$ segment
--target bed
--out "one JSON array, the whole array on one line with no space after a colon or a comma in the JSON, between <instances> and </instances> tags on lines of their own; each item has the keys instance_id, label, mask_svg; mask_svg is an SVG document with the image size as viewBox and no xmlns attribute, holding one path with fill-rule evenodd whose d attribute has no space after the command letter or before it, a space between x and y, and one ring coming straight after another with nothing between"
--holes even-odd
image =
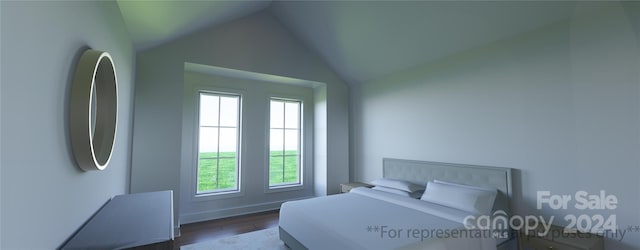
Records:
<instances>
[{"instance_id":1,"label":"bed","mask_svg":"<svg viewBox=\"0 0 640 250\"><path fill-rule=\"evenodd\" d=\"M281 208L279 228L281 240L291 249L494 249L505 240L504 235L497 237L478 230L466 230L464 222L471 213L438 204L367 188L354 188L352 192L283 203ZM404 180L423 187L436 180L493 189L497 192L491 211L503 211L509 213L512 188L511 181L511 169L504 168L385 158L383 162L383 177L389 179Z\"/></svg>"}]
</instances>

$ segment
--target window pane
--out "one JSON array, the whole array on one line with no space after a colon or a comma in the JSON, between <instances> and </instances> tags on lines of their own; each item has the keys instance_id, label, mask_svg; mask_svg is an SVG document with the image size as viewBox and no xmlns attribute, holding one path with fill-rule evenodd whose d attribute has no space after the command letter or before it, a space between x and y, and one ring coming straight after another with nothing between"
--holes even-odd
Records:
<instances>
[{"instance_id":1,"label":"window pane","mask_svg":"<svg viewBox=\"0 0 640 250\"><path fill-rule=\"evenodd\" d=\"M235 97L221 96L220 99L220 126L225 126L236 127L238 123L238 104L239 98Z\"/></svg>"},{"instance_id":2,"label":"window pane","mask_svg":"<svg viewBox=\"0 0 640 250\"><path fill-rule=\"evenodd\" d=\"M285 148L285 154L289 155L292 154L297 154L299 140L298 135L299 137L299 131L297 130L285 130L285 142L284 140Z\"/></svg>"},{"instance_id":3,"label":"window pane","mask_svg":"<svg viewBox=\"0 0 640 250\"><path fill-rule=\"evenodd\" d=\"M230 158L219 158L219 170L218 189L236 189L236 176L237 178L236 159L235 154L226 153L232 157Z\"/></svg>"},{"instance_id":4,"label":"window pane","mask_svg":"<svg viewBox=\"0 0 640 250\"><path fill-rule=\"evenodd\" d=\"M229 152L236 154L235 153L237 149L237 129L235 128L220 128L220 135L219 146L220 154L221 154Z\"/></svg>"},{"instance_id":5,"label":"window pane","mask_svg":"<svg viewBox=\"0 0 640 250\"><path fill-rule=\"evenodd\" d=\"M282 153L284 144L283 131L282 129L271 129L270 132L270 149L272 156L275 152L276 155L281 155Z\"/></svg>"},{"instance_id":6,"label":"window pane","mask_svg":"<svg viewBox=\"0 0 640 250\"><path fill-rule=\"evenodd\" d=\"M284 183L299 183L298 174L298 156L285 156L284 163L284 172L285 170L284 179Z\"/></svg>"},{"instance_id":7,"label":"window pane","mask_svg":"<svg viewBox=\"0 0 640 250\"><path fill-rule=\"evenodd\" d=\"M218 152L218 128L213 127L202 127L200 128L199 139L199 153Z\"/></svg>"},{"instance_id":8,"label":"window pane","mask_svg":"<svg viewBox=\"0 0 640 250\"><path fill-rule=\"evenodd\" d=\"M300 103L298 102L289 102L285 103L285 128L298 128L299 121L299 117Z\"/></svg>"},{"instance_id":9,"label":"window pane","mask_svg":"<svg viewBox=\"0 0 640 250\"><path fill-rule=\"evenodd\" d=\"M283 128L284 116L283 111L284 113L284 102L280 101L276 101L272 100L271 102L270 111L270 127L273 128Z\"/></svg>"},{"instance_id":10,"label":"window pane","mask_svg":"<svg viewBox=\"0 0 640 250\"><path fill-rule=\"evenodd\" d=\"M197 193L205 192L215 190L217 185L216 179L217 173L216 169L217 165L217 159L204 159L200 158L198 165Z\"/></svg>"},{"instance_id":11,"label":"window pane","mask_svg":"<svg viewBox=\"0 0 640 250\"><path fill-rule=\"evenodd\" d=\"M283 181L283 157L281 156L272 157L274 156L270 157L269 174L269 185L274 185L281 184Z\"/></svg>"},{"instance_id":12,"label":"window pane","mask_svg":"<svg viewBox=\"0 0 640 250\"><path fill-rule=\"evenodd\" d=\"M218 126L218 116L219 96L213 96L209 94L200 94L200 122L200 126Z\"/></svg>"}]
</instances>

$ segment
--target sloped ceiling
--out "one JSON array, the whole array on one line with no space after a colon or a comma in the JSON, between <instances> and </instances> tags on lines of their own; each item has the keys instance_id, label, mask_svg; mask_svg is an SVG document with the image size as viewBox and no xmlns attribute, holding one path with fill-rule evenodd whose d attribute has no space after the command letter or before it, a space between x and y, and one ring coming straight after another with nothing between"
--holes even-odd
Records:
<instances>
[{"instance_id":1,"label":"sloped ceiling","mask_svg":"<svg viewBox=\"0 0 640 250\"><path fill-rule=\"evenodd\" d=\"M210 27L221 24L240 17L247 15L265 8L272 2L268 1L259 1L243 0L223 1L191 0L193 1L167 0L117 0L122 15L135 47L138 51L143 50L174 40L188 34Z\"/></svg>"},{"instance_id":2,"label":"sloped ceiling","mask_svg":"<svg viewBox=\"0 0 640 250\"><path fill-rule=\"evenodd\" d=\"M221 24L225 22L266 8L289 29L317 53L346 81L352 84L364 83L413 66L433 62L460 52L535 29L571 17L576 2L527 1L341 1L139 1L118 0L125 22L138 50L158 45L195 31Z\"/></svg>"},{"instance_id":3,"label":"sloped ceiling","mask_svg":"<svg viewBox=\"0 0 640 250\"><path fill-rule=\"evenodd\" d=\"M410 67L435 61L456 53L534 29L567 18L571 15L574 3L544 1L530 2L482 1L410 1L392 2L388 1L356 2L329 1L325 2L277 2L273 7L279 18L312 47L317 50L332 67L349 82L365 82Z\"/></svg>"}]
</instances>

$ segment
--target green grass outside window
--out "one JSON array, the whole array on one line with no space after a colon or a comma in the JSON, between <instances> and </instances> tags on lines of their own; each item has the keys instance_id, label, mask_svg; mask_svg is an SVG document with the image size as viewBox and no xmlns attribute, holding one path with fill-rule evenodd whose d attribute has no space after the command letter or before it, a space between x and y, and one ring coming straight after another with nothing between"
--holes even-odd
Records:
<instances>
[{"instance_id":1,"label":"green grass outside window","mask_svg":"<svg viewBox=\"0 0 640 250\"><path fill-rule=\"evenodd\" d=\"M217 190L231 189L235 189L236 185L236 174L235 170L236 164L236 154L233 152L220 152L219 159L214 151L213 152L200 153L199 159L198 180L197 189L199 193ZM298 176L298 157L295 151L285 151L284 164L285 175L283 180L282 155L282 151L272 151L270 154L269 185L287 184L294 183L299 183ZM219 170L216 172L216 165L219 160Z\"/></svg>"}]
</instances>

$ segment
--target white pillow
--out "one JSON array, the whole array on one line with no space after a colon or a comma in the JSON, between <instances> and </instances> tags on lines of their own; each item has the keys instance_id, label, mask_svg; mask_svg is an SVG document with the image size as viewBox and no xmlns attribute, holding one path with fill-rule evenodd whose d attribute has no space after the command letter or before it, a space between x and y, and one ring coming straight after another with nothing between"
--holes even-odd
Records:
<instances>
[{"instance_id":1,"label":"white pillow","mask_svg":"<svg viewBox=\"0 0 640 250\"><path fill-rule=\"evenodd\" d=\"M420 199L423 200L434 203L473 213L486 215L491 213L491 212L497 191L493 191L466 187L460 184L456 185L432 182L429 182L424 193Z\"/></svg>"},{"instance_id":2,"label":"white pillow","mask_svg":"<svg viewBox=\"0 0 640 250\"><path fill-rule=\"evenodd\" d=\"M408 181L394 179L384 178L382 179L378 179L371 182L371 184L375 185L376 186L381 186L405 191L411 193L418 191L424 190L426 188L423 186L412 183Z\"/></svg>"},{"instance_id":3,"label":"white pillow","mask_svg":"<svg viewBox=\"0 0 640 250\"><path fill-rule=\"evenodd\" d=\"M482 190L490 192L496 192L496 189L494 188L490 188L475 186L467 185L456 183L439 180L437 180L437 179L432 182L444 184L457 186L467 188L473 189Z\"/></svg>"},{"instance_id":4,"label":"white pillow","mask_svg":"<svg viewBox=\"0 0 640 250\"><path fill-rule=\"evenodd\" d=\"M434 180L435 183L439 183L456 186L460 187L467 188L484 191L489 192L491 195L487 197L487 205L489 206L488 210L488 214L489 213L493 211L493 207L497 194L497 189L495 188L481 187L477 186L467 185L456 183L439 180Z\"/></svg>"},{"instance_id":5,"label":"white pillow","mask_svg":"<svg viewBox=\"0 0 640 250\"><path fill-rule=\"evenodd\" d=\"M372 188L372 189L390 193L399 195L407 197L416 198L416 199L421 197L422 193L420 189L420 191L413 192L411 193L406 191L388 187L380 186L376 186Z\"/></svg>"},{"instance_id":6,"label":"white pillow","mask_svg":"<svg viewBox=\"0 0 640 250\"><path fill-rule=\"evenodd\" d=\"M381 186L376 186L371 189L376 190L386 192L403 196L409 197L409 192L402 190Z\"/></svg>"}]
</instances>

